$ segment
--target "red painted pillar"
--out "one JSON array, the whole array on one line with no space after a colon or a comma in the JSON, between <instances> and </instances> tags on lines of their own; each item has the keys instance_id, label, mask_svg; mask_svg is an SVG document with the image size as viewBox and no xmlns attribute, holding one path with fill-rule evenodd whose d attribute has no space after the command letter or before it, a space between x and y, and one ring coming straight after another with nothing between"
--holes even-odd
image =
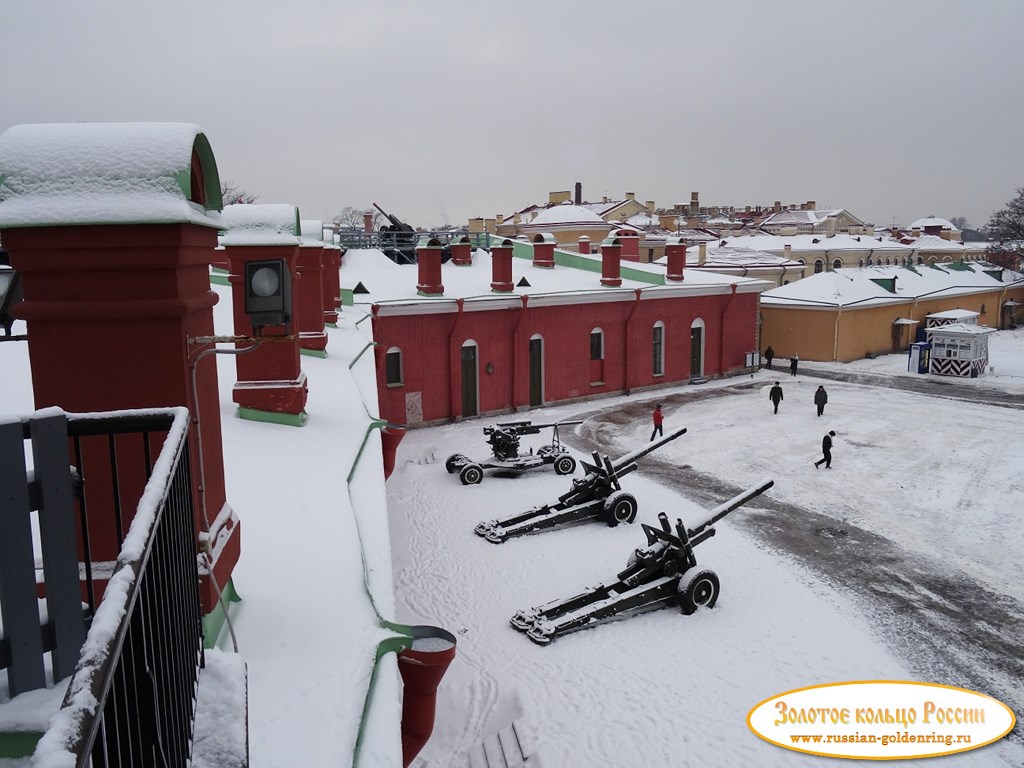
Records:
<instances>
[{"instance_id":1,"label":"red painted pillar","mask_svg":"<svg viewBox=\"0 0 1024 768\"><path fill-rule=\"evenodd\" d=\"M665 250L667 262L667 270L666 279L670 281L682 281L684 276L686 257L686 250L687 246L678 238L670 238L666 243Z\"/></svg>"},{"instance_id":2,"label":"red painted pillar","mask_svg":"<svg viewBox=\"0 0 1024 768\"><path fill-rule=\"evenodd\" d=\"M305 373L301 370L299 337L295 334L292 340L263 343L257 350L236 356L236 368L238 379L232 390L232 399L240 408L239 415L244 418L300 425L305 421L305 405L307 398L307 383ZM230 259L234 325L235 335L252 336L255 331L246 313L243 279L246 262L271 259L285 259L294 279L298 249L297 245L261 246L228 245L225 249ZM287 337L289 329L284 325L263 327L261 335ZM249 344L239 343L236 347L243 348Z\"/></svg>"},{"instance_id":3,"label":"red painted pillar","mask_svg":"<svg viewBox=\"0 0 1024 768\"><path fill-rule=\"evenodd\" d=\"M615 235L615 239L619 240L621 244L621 259L630 261L639 262L639 235L632 232L622 232Z\"/></svg>"},{"instance_id":4,"label":"red painted pillar","mask_svg":"<svg viewBox=\"0 0 1024 768\"><path fill-rule=\"evenodd\" d=\"M468 238L462 237L459 241L451 244L451 257L452 263L458 266L472 266L471 244Z\"/></svg>"},{"instance_id":5,"label":"red painted pillar","mask_svg":"<svg viewBox=\"0 0 1024 768\"><path fill-rule=\"evenodd\" d=\"M591 241L589 237L584 235L578 238L578 251L580 254L587 255L591 254Z\"/></svg>"},{"instance_id":6,"label":"red painted pillar","mask_svg":"<svg viewBox=\"0 0 1024 768\"><path fill-rule=\"evenodd\" d=\"M602 255L602 276L600 281L602 285L610 287L617 287L621 285L621 269L620 258L621 244L617 238L610 243L603 243L601 247Z\"/></svg>"},{"instance_id":7,"label":"red painted pillar","mask_svg":"<svg viewBox=\"0 0 1024 768\"><path fill-rule=\"evenodd\" d=\"M500 245L496 245L491 247L492 273L492 280L491 285L492 291L501 293L513 291L514 286L512 281L513 277L512 270L513 247L511 241L506 240Z\"/></svg>"},{"instance_id":8,"label":"red painted pillar","mask_svg":"<svg viewBox=\"0 0 1024 768\"><path fill-rule=\"evenodd\" d=\"M209 270L217 240L216 229L190 224L74 226L4 229L1 238L23 280L25 301L17 307L17 315L27 322L35 408L58 406L71 413L183 405L200 418L189 434L196 533L204 529L198 478L205 477L206 512L211 524L228 508L222 520L227 537L213 565L220 584L225 585L240 553L240 525L226 503L217 370L213 360L200 361L196 368L196 391L192 391L190 363L203 347L188 344L188 339L214 334L212 309L218 298L210 289ZM114 491L104 484L85 484L91 551L95 561L116 560L118 548L113 515ZM126 531L147 478L143 467L127 464L137 453L126 449L118 457L120 502ZM110 451L104 440L103 445L83 443L83 474L109 477ZM203 612L211 611L216 600L207 576L202 581ZM203 463L200 473L198 442L201 438ZM154 456L161 442L153 437Z\"/></svg>"},{"instance_id":9,"label":"red painted pillar","mask_svg":"<svg viewBox=\"0 0 1024 768\"><path fill-rule=\"evenodd\" d=\"M534 236L533 243L533 264L535 267L548 268L554 268L555 265L554 258L555 241L549 236L539 234Z\"/></svg>"},{"instance_id":10,"label":"red painted pillar","mask_svg":"<svg viewBox=\"0 0 1024 768\"><path fill-rule=\"evenodd\" d=\"M304 244L298 249L296 268L298 278L293 287L293 312L297 325L300 349L324 357L328 340L325 330L323 307L323 247L321 242L308 245Z\"/></svg>"},{"instance_id":11,"label":"red painted pillar","mask_svg":"<svg viewBox=\"0 0 1024 768\"><path fill-rule=\"evenodd\" d=\"M442 247L437 239L431 239L426 245L417 247L418 279L417 290L420 295L442 295L444 291L441 274Z\"/></svg>"},{"instance_id":12,"label":"red painted pillar","mask_svg":"<svg viewBox=\"0 0 1024 768\"><path fill-rule=\"evenodd\" d=\"M338 308L340 304L340 271L341 251L338 247L328 246L323 249L323 263L322 300L324 323L334 326L338 320Z\"/></svg>"}]
</instances>

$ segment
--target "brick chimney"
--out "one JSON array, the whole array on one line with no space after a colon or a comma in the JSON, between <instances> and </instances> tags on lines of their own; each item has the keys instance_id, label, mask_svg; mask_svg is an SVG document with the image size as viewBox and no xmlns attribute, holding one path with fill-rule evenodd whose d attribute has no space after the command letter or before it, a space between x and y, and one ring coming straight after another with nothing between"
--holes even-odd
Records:
<instances>
[{"instance_id":1,"label":"brick chimney","mask_svg":"<svg viewBox=\"0 0 1024 768\"><path fill-rule=\"evenodd\" d=\"M667 259L667 270L666 279L670 281L683 281L684 275L686 256L686 245L681 238L669 238L666 242L665 251Z\"/></svg>"},{"instance_id":2,"label":"brick chimney","mask_svg":"<svg viewBox=\"0 0 1024 768\"><path fill-rule=\"evenodd\" d=\"M662 229L671 230L675 230L678 225L678 218L676 215L668 213L664 213L658 215L659 225Z\"/></svg>"},{"instance_id":3,"label":"brick chimney","mask_svg":"<svg viewBox=\"0 0 1024 768\"><path fill-rule=\"evenodd\" d=\"M364 233L373 233L373 211L365 211L363 215L363 225Z\"/></svg>"},{"instance_id":4,"label":"brick chimney","mask_svg":"<svg viewBox=\"0 0 1024 768\"><path fill-rule=\"evenodd\" d=\"M471 243L468 237L463 236L456 242L451 243L450 247L451 251L451 260L454 265L459 266L472 266Z\"/></svg>"},{"instance_id":5,"label":"brick chimney","mask_svg":"<svg viewBox=\"0 0 1024 768\"><path fill-rule=\"evenodd\" d=\"M582 202L582 186L581 182L576 182L574 189L574 203L579 206Z\"/></svg>"},{"instance_id":6,"label":"brick chimney","mask_svg":"<svg viewBox=\"0 0 1024 768\"><path fill-rule=\"evenodd\" d=\"M426 245L417 247L418 278L417 291L420 295L428 296L437 295L443 295L444 287L442 283L441 272L442 246L437 239L431 238Z\"/></svg>"},{"instance_id":7,"label":"brick chimney","mask_svg":"<svg viewBox=\"0 0 1024 768\"><path fill-rule=\"evenodd\" d=\"M640 239L639 234L631 230L623 230L614 234L615 239L621 243L621 258L630 261L639 262L639 243Z\"/></svg>"},{"instance_id":8,"label":"brick chimney","mask_svg":"<svg viewBox=\"0 0 1024 768\"><path fill-rule=\"evenodd\" d=\"M706 252L707 246L706 242L699 243L698 260L698 266L704 267L706 261Z\"/></svg>"},{"instance_id":9,"label":"brick chimney","mask_svg":"<svg viewBox=\"0 0 1024 768\"><path fill-rule=\"evenodd\" d=\"M512 280L512 270L513 246L512 241L506 239L499 245L491 246L492 276L491 288L493 292L512 292L514 287Z\"/></svg>"},{"instance_id":10,"label":"brick chimney","mask_svg":"<svg viewBox=\"0 0 1024 768\"><path fill-rule=\"evenodd\" d=\"M645 206L648 211L653 214L656 208L655 201L651 200L645 201Z\"/></svg>"},{"instance_id":11,"label":"brick chimney","mask_svg":"<svg viewBox=\"0 0 1024 768\"><path fill-rule=\"evenodd\" d=\"M587 236L583 235L578 238L578 252L581 254L587 255L591 253L591 239Z\"/></svg>"},{"instance_id":12,"label":"brick chimney","mask_svg":"<svg viewBox=\"0 0 1024 768\"><path fill-rule=\"evenodd\" d=\"M601 245L602 257L602 276L600 281L603 286L612 287L617 287L621 286L621 266L620 261L621 243L617 238L610 241L606 241Z\"/></svg>"},{"instance_id":13,"label":"brick chimney","mask_svg":"<svg viewBox=\"0 0 1024 768\"><path fill-rule=\"evenodd\" d=\"M554 251L556 243L552 235L545 233L538 233L532 238L533 250L533 264L535 267L548 268L554 268L555 264L554 259Z\"/></svg>"},{"instance_id":14,"label":"brick chimney","mask_svg":"<svg viewBox=\"0 0 1024 768\"><path fill-rule=\"evenodd\" d=\"M784 245L784 257L788 260L792 260L792 245L788 243Z\"/></svg>"}]
</instances>

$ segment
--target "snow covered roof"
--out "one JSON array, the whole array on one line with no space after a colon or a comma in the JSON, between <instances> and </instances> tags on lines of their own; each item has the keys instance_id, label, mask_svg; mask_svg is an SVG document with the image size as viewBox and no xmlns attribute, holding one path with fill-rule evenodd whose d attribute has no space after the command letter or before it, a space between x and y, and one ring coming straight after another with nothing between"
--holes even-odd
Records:
<instances>
[{"instance_id":1,"label":"snow covered roof","mask_svg":"<svg viewBox=\"0 0 1024 768\"><path fill-rule=\"evenodd\" d=\"M608 226L607 222L595 213L586 208L569 203L563 203L541 211L524 227L535 228L556 225L564 227L568 225L587 226L601 225Z\"/></svg>"},{"instance_id":2,"label":"snow covered roof","mask_svg":"<svg viewBox=\"0 0 1024 768\"><path fill-rule=\"evenodd\" d=\"M910 245L915 249L919 251L938 251L955 252L959 253L968 250L963 244L957 241L951 241L936 235L923 235L911 241Z\"/></svg>"},{"instance_id":3,"label":"snow covered roof","mask_svg":"<svg viewBox=\"0 0 1024 768\"><path fill-rule=\"evenodd\" d=\"M933 216L929 216L917 220L910 224L908 228L911 229L917 228L922 229L929 227L940 227L945 230L959 231L959 229L947 220Z\"/></svg>"},{"instance_id":4,"label":"snow covered roof","mask_svg":"<svg viewBox=\"0 0 1024 768\"><path fill-rule=\"evenodd\" d=\"M803 210L786 210L771 214L762 224L761 226L793 224L807 224L814 225L819 224L829 218L834 218L843 213L856 221L861 221L844 209L812 210L801 209Z\"/></svg>"},{"instance_id":5,"label":"snow covered roof","mask_svg":"<svg viewBox=\"0 0 1024 768\"><path fill-rule=\"evenodd\" d=\"M782 253L786 245L790 245L792 254L802 251L833 251L844 250L897 252L908 256L914 248L890 239L882 239L866 235L837 234L829 237L811 234L781 236L764 233L765 234L731 236L722 240L728 245L749 248L774 253Z\"/></svg>"},{"instance_id":6,"label":"snow covered roof","mask_svg":"<svg viewBox=\"0 0 1024 768\"><path fill-rule=\"evenodd\" d=\"M762 291L771 285L761 280L699 271L688 273L684 282L666 284L664 267L654 264L622 262L623 277L621 287L611 288L600 285L601 255L563 254L581 266L576 267L560 264L553 269L535 267L529 258L512 258L514 291L507 293L491 292L492 266L490 253L480 249L473 251L471 266L459 266L450 261L442 265L443 297L424 297L417 293L418 265L398 265L376 249L362 250L356 249L346 252L341 269L342 287L350 291L360 284L366 292L355 294L354 299L358 304L392 304L417 305L420 311L454 311L455 299L465 299L465 310L492 308L503 303L519 306L523 296L531 296L531 305L633 300L639 288L647 297L727 293L735 283L741 293Z\"/></svg>"},{"instance_id":7,"label":"snow covered roof","mask_svg":"<svg viewBox=\"0 0 1024 768\"><path fill-rule=\"evenodd\" d=\"M113 224L143 224L190 223L213 227L222 226L217 212L221 207L220 181L210 145L198 125L179 123L72 123L21 125L11 127L0 136L0 228Z\"/></svg>"},{"instance_id":8,"label":"snow covered roof","mask_svg":"<svg viewBox=\"0 0 1024 768\"><path fill-rule=\"evenodd\" d=\"M225 207L222 215L223 221L220 246L280 246L299 245L300 222L298 209L294 205L286 204L233 204Z\"/></svg>"},{"instance_id":9,"label":"snow covered roof","mask_svg":"<svg viewBox=\"0 0 1024 768\"><path fill-rule=\"evenodd\" d=\"M926 333L930 335L934 334L941 335L964 336L983 336L996 331L996 329L983 326L958 323L944 325L931 327L925 329Z\"/></svg>"},{"instance_id":10,"label":"snow covered roof","mask_svg":"<svg viewBox=\"0 0 1024 768\"><path fill-rule=\"evenodd\" d=\"M1017 273L1004 273L1002 282L985 270L991 266L983 263L960 264L956 269L933 266L904 267L895 265L840 269L819 273L765 292L761 297L761 305L776 307L788 306L814 308L858 307L901 303L924 297L934 298L946 296L967 295L1004 287L1009 283L1015 285L1024 283L1024 276Z\"/></svg>"},{"instance_id":11,"label":"snow covered roof","mask_svg":"<svg viewBox=\"0 0 1024 768\"><path fill-rule=\"evenodd\" d=\"M927 318L950 319L964 319L975 318L979 316L979 313L973 311L961 309L956 309L933 313L926 315Z\"/></svg>"}]
</instances>

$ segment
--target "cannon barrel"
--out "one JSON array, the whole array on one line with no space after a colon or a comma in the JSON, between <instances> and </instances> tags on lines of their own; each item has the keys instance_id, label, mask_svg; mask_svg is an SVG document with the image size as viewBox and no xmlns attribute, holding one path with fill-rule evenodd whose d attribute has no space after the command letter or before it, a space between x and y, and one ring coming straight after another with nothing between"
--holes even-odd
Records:
<instances>
[{"instance_id":1,"label":"cannon barrel","mask_svg":"<svg viewBox=\"0 0 1024 768\"><path fill-rule=\"evenodd\" d=\"M407 224L391 214L390 214L385 211L374 201L373 206L390 221L397 231L403 231L412 232L413 230L411 225Z\"/></svg>"},{"instance_id":2,"label":"cannon barrel","mask_svg":"<svg viewBox=\"0 0 1024 768\"><path fill-rule=\"evenodd\" d=\"M710 518L696 528L687 530L688 536L692 538L698 535L731 512L775 485L773 480L767 480L756 486L750 488L713 509Z\"/></svg>"},{"instance_id":3,"label":"cannon barrel","mask_svg":"<svg viewBox=\"0 0 1024 768\"><path fill-rule=\"evenodd\" d=\"M613 467L618 470L635 461L647 455L682 435L688 430L684 427L656 440L643 447L621 457L613 462Z\"/></svg>"}]
</instances>

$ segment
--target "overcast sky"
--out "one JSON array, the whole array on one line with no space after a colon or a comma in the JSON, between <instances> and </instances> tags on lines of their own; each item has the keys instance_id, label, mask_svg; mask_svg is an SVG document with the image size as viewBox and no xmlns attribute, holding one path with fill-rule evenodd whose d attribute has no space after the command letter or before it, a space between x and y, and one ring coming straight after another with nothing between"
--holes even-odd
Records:
<instances>
[{"instance_id":1,"label":"overcast sky","mask_svg":"<svg viewBox=\"0 0 1024 768\"><path fill-rule=\"evenodd\" d=\"M903 224L924 216L965 216L976 228L1024 187L1023 1L1017 0L732 0L583 1L341 0L177 0L160 4L130 0L7 1L0 19L0 130L21 123L84 121L179 121L200 124L211 142L221 176L270 203L298 204L303 218L329 218L345 206L368 208L374 201L412 225L464 224L469 217L510 213L581 181L585 199L620 198L628 191L663 206L686 201L697 191L703 206L815 202L821 207L843 207L876 225Z\"/></svg>"}]
</instances>

